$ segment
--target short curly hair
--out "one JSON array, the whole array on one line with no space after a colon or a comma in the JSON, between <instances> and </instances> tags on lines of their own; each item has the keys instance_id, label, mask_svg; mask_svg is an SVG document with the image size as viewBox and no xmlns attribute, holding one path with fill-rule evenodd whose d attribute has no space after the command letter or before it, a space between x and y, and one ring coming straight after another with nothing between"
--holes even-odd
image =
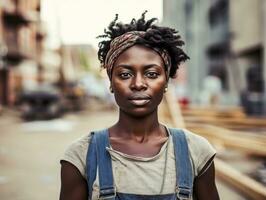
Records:
<instances>
[{"instance_id":1,"label":"short curly hair","mask_svg":"<svg viewBox=\"0 0 266 200\"><path fill-rule=\"evenodd\" d=\"M157 18L152 18L146 21L145 19L145 15L147 12L146 10L142 15L140 19L136 20L134 17L129 24L125 24L121 22L117 22L118 18L118 13L114 20L110 24L107 29L104 30L104 34L97 37L98 38L104 38L104 40L99 43L98 58L103 67L104 67L105 58L110 48L111 41L115 38L128 32L133 31L145 31L144 36L138 39L137 44L148 44L149 46L167 50L171 58L170 77L174 78L177 70L181 62L185 62L189 58L187 54L180 48L185 44L181 39L181 37L175 29L167 27L159 26L154 24Z\"/></svg>"}]
</instances>

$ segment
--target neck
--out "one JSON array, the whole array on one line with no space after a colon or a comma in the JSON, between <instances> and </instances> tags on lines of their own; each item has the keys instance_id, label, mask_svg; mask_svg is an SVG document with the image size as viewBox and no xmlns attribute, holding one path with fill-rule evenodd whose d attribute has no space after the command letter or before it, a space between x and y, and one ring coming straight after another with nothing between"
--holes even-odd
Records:
<instances>
[{"instance_id":1,"label":"neck","mask_svg":"<svg viewBox=\"0 0 266 200\"><path fill-rule=\"evenodd\" d=\"M158 115L157 110L150 114L142 117L137 117L131 116L124 112L120 110L119 113L119 119L117 123L110 129L114 129L113 136L123 137L134 138L140 137L145 138L151 135L156 135L156 134L160 135L164 130L163 126L161 126L158 120Z\"/></svg>"}]
</instances>

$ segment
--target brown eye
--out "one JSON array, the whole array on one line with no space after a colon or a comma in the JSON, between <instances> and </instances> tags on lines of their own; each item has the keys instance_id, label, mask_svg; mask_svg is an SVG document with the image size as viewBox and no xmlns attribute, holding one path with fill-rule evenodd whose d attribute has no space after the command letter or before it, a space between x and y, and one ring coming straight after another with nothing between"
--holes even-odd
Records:
<instances>
[{"instance_id":1,"label":"brown eye","mask_svg":"<svg viewBox=\"0 0 266 200\"><path fill-rule=\"evenodd\" d=\"M124 73L120 73L119 76L121 79L127 79L131 77L132 75L131 74L127 72L122 72Z\"/></svg>"},{"instance_id":2,"label":"brown eye","mask_svg":"<svg viewBox=\"0 0 266 200\"><path fill-rule=\"evenodd\" d=\"M146 75L146 77L154 79L158 77L159 75L159 73L155 72L147 72Z\"/></svg>"}]
</instances>

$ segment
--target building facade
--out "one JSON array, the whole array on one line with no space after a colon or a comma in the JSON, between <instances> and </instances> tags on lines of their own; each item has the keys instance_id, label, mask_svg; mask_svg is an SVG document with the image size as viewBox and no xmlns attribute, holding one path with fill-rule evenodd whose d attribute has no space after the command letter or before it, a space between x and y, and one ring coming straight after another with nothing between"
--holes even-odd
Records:
<instances>
[{"instance_id":1,"label":"building facade","mask_svg":"<svg viewBox=\"0 0 266 200\"><path fill-rule=\"evenodd\" d=\"M29 86L32 79L31 83L35 82L42 81L42 75L43 67L41 63L41 56L43 47L42 45L45 35L42 28L40 18L40 0L2 0L0 6L0 79L0 105L13 105L16 101L17 96L22 89L24 82L28 82Z\"/></svg>"},{"instance_id":2,"label":"building facade","mask_svg":"<svg viewBox=\"0 0 266 200\"><path fill-rule=\"evenodd\" d=\"M246 0L196 0L178 1L174 1L164 0L164 22L167 26L170 20L179 23L177 19L181 19L180 26L175 25L172 21L173 27L179 29L184 35L186 45L186 49L191 59L187 64L188 87L191 92L190 97L193 102L197 102L199 93L202 89L203 79L210 74L214 74L220 78L223 90L222 92L224 97L222 103L227 104L239 104L241 92L248 87L247 70L255 66L265 72L265 68L263 62L264 58L263 54L264 42L263 24L265 20L263 16L263 0L250 1ZM263 85L263 80L258 84ZM182 12L177 11L182 10Z\"/></svg>"},{"instance_id":3,"label":"building facade","mask_svg":"<svg viewBox=\"0 0 266 200\"><path fill-rule=\"evenodd\" d=\"M206 74L207 69L206 62L205 53L207 42L208 34L207 25L206 12L208 1L196 1L192 0L180 1L171 1L165 0L163 4L163 24L174 28L178 30L181 36L185 42L185 50L190 58L185 67L187 80L187 89L189 92L189 97L193 102L197 102L197 97L200 91L200 87L203 78ZM171 10L169 13L169 8Z\"/></svg>"}]
</instances>

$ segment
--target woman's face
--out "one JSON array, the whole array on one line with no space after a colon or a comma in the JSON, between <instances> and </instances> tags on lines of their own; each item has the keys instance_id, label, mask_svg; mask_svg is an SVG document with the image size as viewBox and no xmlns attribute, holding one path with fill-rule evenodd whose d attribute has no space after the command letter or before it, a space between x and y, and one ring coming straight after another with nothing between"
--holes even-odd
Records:
<instances>
[{"instance_id":1,"label":"woman's face","mask_svg":"<svg viewBox=\"0 0 266 200\"><path fill-rule=\"evenodd\" d=\"M165 87L167 87L167 83L166 74L163 61L160 55L156 52L146 47L139 45L135 45L126 50L119 56L114 64L112 75L111 83L111 87L113 88L115 98L121 112L137 117L144 116L151 113L155 111L157 112L157 108L162 99Z\"/></svg>"}]
</instances>

